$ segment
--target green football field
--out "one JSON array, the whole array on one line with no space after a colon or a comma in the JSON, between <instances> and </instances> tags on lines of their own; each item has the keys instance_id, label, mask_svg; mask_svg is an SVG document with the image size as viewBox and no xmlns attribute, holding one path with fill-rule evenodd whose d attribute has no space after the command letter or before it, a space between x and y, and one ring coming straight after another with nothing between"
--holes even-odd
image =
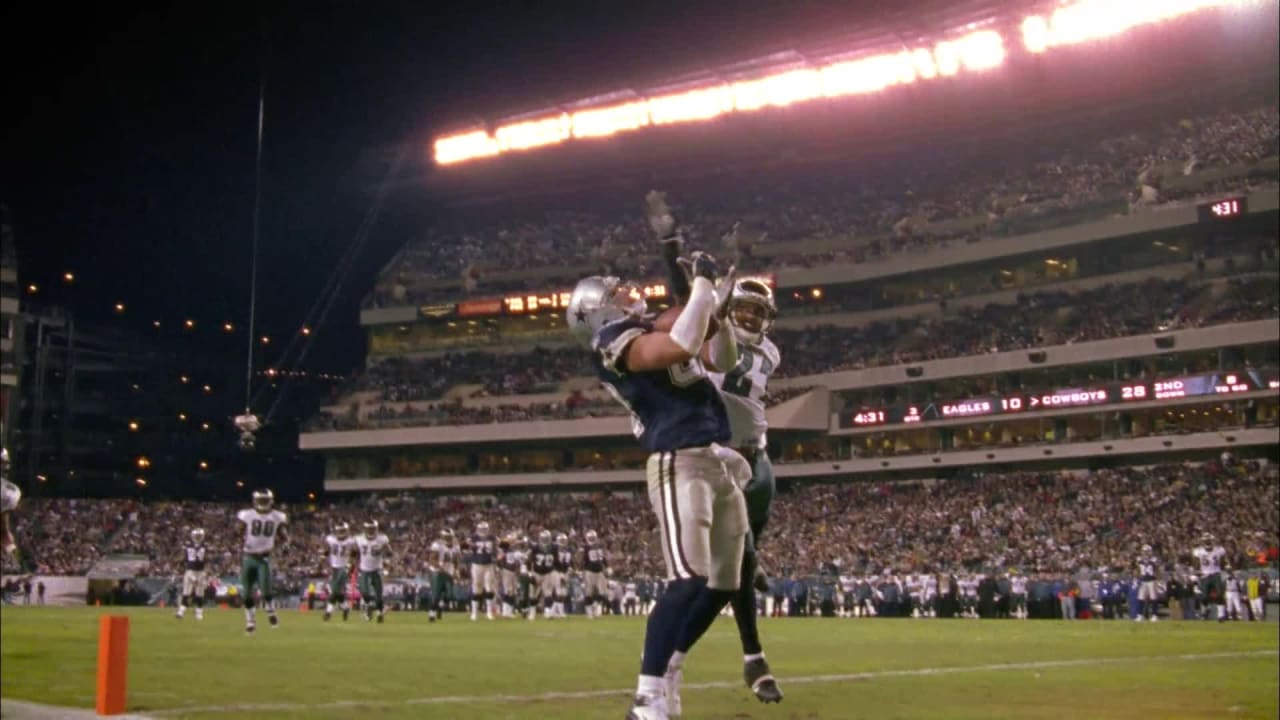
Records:
<instances>
[{"instance_id":1,"label":"green football field","mask_svg":"<svg viewBox=\"0 0 1280 720\"><path fill-rule=\"evenodd\" d=\"M683 696L686 718L858 718L1035 719L1090 718L1275 718L1280 716L1280 640L1275 622L1257 624L935 620L763 619L765 648L786 695L782 705L760 706L742 684L740 651L731 618L722 618L690 657ZM243 635L241 612L214 609L203 622L177 621L168 609L130 609L129 712L167 718L620 718L625 716L638 665L644 622L629 618L478 622L453 614L444 623L428 624L424 614L391 614L383 626L359 621L322 623L320 613L285 612L276 631L262 624L255 638ZM87 709L93 707L98 609L8 607L0 616L0 696Z\"/></svg>"}]
</instances>

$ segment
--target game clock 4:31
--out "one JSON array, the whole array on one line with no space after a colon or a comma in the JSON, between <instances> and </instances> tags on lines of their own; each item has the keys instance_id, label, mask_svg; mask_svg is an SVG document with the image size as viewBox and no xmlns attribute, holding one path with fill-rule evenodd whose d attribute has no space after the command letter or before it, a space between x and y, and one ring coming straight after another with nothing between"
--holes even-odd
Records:
<instances>
[{"instance_id":1,"label":"game clock 4:31","mask_svg":"<svg viewBox=\"0 0 1280 720\"><path fill-rule=\"evenodd\" d=\"M1233 220L1244 216L1247 212L1247 199L1243 197L1232 197L1201 204L1198 208L1199 222L1212 223Z\"/></svg>"}]
</instances>

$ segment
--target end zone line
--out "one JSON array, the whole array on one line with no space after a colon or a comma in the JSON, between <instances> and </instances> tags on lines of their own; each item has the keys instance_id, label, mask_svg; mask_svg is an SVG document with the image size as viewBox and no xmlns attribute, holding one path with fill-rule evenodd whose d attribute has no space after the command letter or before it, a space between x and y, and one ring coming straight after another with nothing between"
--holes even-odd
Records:
<instances>
[{"instance_id":1,"label":"end zone line","mask_svg":"<svg viewBox=\"0 0 1280 720\"><path fill-rule=\"evenodd\" d=\"M791 677L779 676L781 685L832 683L906 677L915 677L1020 670L1030 670L1099 665L1110 665L1159 661L1202 661L1206 660L1259 657L1280 657L1280 649L1230 652L1057 660L860 672L856 673ZM388 707L407 705L494 703L514 703L621 696L629 696L635 691L630 688L576 691L559 691L522 695L507 694L440 696L393 701L372 700L368 701L350 700L311 704L289 703L237 704L176 708L148 711L153 717L213 713L320 710L324 709ZM726 689L744 687L740 681L716 681L683 685L682 690Z\"/></svg>"}]
</instances>

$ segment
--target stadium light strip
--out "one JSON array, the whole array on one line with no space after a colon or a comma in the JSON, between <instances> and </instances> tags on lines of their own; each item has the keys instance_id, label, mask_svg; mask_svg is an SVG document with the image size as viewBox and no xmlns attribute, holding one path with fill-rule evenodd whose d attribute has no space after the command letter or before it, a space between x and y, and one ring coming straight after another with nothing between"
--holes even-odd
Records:
<instances>
[{"instance_id":1,"label":"stadium light strip","mask_svg":"<svg viewBox=\"0 0 1280 720\"><path fill-rule=\"evenodd\" d=\"M757 78L715 84L633 100L616 105L565 112L500 125L492 134L482 129L440 137L433 144L435 163L449 165L508 153L556 145L572 139L604 138L641 128L711 120L732 113L743 113L813 101L877 92L890 87L1000 68L1007 56L1003 37L995 29L983 29L938 42L933 46L894 51L812 67L792 69ZM1020 25L1023 50L1032 54L1120 35L1134 28L1180 17L1208 8L1264 4L1265 0L1085 0L1060 7L1050 14L1027 16Z\"/></svg>"}]
</instances>

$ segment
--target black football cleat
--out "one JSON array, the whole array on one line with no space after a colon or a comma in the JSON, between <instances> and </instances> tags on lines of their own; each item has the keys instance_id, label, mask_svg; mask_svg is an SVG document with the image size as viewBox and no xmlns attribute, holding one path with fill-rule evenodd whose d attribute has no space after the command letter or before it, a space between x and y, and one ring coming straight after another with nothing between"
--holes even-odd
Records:
<instances>
[{"instance_id":1,"label":"black football cleat","mask_svg":"<svg viewBox=\"0 0 1280 720\"><path fill-rule=\"evenodd\" d=\"M274 628L278 627L279 622L278 618L275 614L271 614L268 618L270 627Z\"/></svg>"},{"instance_id":2,"label":"black football cleat","mask_svg":"<svg viewBox=\"0 0 1280 720\"><path fill-rule=\"evenodd\" d=\"M323 621L328 622L329 621L331 617L331 613L326 611L323 616Z\"/></svg>"},{"instance_id":3,"label":"black football cleat","mask_svg":"<svg viewBox=\"0 0 1280 720\"><path fill-rule=\"evenodd\" d=\"M384 620L384 615L382 614L378 614L376 619L376 623L379 624L383 624Z\"/></svg>"},{"instance_id":4,"label":"black football cleat","mask_svg":"<svg viewBox=\"0 0 1280 720\"><path fill-rule=\"evenodd\" d=\"M747 685L762 703L778 703L783 699L783 694L771 672L766 660L761 658L744 663L744 679Z\"/></svg>"}]
</instances>

